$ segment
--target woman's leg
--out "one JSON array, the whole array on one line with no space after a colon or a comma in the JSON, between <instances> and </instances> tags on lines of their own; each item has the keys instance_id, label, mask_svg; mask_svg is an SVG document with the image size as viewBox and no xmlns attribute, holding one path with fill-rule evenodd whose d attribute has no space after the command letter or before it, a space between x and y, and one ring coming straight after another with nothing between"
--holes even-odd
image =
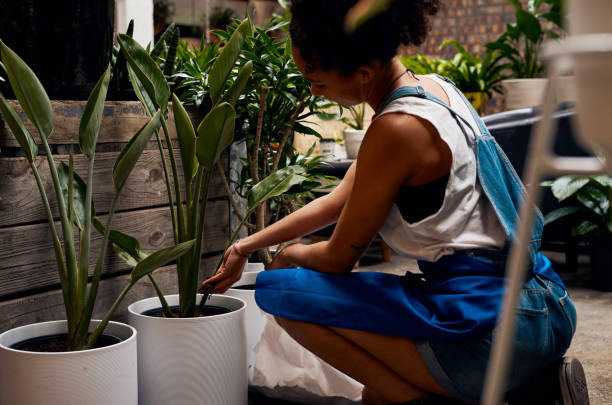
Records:
<instances>
[{"instance_id":1,"label":"woman's leg","mask_svg":"<svg viewBox=\"0 0 612 405\"><path fill-rule=\"evenodd\" d=\"M444 389L433 379L421 358L414 343L410 339L345 329L334 328L276 317L278 322L296 341L328 363L368 387L364 396L364 404L372 404L399 403L427 396L431 393L448 395Z\"/></svg>"}]
</instances>

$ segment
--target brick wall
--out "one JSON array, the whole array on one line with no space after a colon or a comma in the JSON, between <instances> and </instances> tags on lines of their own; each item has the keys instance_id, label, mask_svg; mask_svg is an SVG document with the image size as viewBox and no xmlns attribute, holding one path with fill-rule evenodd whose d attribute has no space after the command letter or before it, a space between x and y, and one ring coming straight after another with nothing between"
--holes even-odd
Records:
<instances>
[{"instance_id":1,"label":"brick wall","mask_svg":"<svg viewBox=\"0 0 612 405\"><path fill-rule=\"evenodd\" d=\"M432 57L451 58L455 53L455 48L451 46L447 47L440 52L439 45L446 40L451 39L456 40L472 53L483 52L485 44L498 38L505 30L506 24L514 21L515 8L505 0L442 0L442 6L440 11L433 19L432 28L426 41L422 46L405 50L404 53L409 55L419 53ZM503 108L503 102L500 95L496 95L488 104L487 113L500 112ZM527 0L521 0L524 4Z\"/></svg>"}]
</instances>

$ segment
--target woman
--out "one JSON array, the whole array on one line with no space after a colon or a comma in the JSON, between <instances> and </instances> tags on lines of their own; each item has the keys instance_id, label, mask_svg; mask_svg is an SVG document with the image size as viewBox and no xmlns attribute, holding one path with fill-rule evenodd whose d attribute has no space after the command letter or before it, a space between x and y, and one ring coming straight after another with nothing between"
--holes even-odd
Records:
<instances>
[{"instance_id":1,"label":"woman","mask_svg":"<svg viewBox=\"0 0 612 405\"><path fill-rule=\"evenodd\" d=\"M345 105L355 105L365 101L377 112L364 138L357 158L338 187L273 225L236 243L225 255L220 272L203 284L221 293L240 277L246 258L257 249L298 238L336 222L335 230L328 241L307 245L293 243L278 253L269 267L276 270L259 274L255 298L262 309L275 315L280 325L298 342L330 364L364 384L363 404L416 403L441 403L452 398L469 403L479 402L493 330L501 303L504 265L524 189L469 104L450 82L433 75L417 76L407 71L395 56L399 45L421 45L426 35L430 18L439 10L439 0L396 0L352 34L344 33L343 20L357 0L292 0L290 29L295 63L312 85L312 93ZM538 253L541 220L536 226L530 252L532 270L521 295L514 357L507 388L509 392L534 375L552 375L575 331L575 310L560 279L551 269L549 260ZM398 254L418 259L423 275L398 276L371 272L350 273L354 264L378 232ZM566 403L583 403L587 393L572 383L564 384ZM575 361L566 364L567 372L584 379L579 363ZM548 402L562 398L555 393L546 393ZM554 371L543 372L551 364Z\"/></svg>"}]
</instances>

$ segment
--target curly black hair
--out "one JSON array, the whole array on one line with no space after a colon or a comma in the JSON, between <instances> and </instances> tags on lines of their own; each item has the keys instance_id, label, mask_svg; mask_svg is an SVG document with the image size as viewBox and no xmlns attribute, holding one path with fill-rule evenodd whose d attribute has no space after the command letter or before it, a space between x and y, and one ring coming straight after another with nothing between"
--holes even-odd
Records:
<instances>
[{"instance_id":1,"label":"curly black hair","mask_svg":"<svg viewBox=\"0 0 612 405\"><path fill-rule=\"evenodd\" d=\"M352 73L357 67L366 65L375 60L387 62L395 55L400 45L420 45L425 39L430 27L429 17L435 15L440 7L440 0L393 0L385 11L372 18L362 25L354 33L349 34L344 31L344 18L349 9L356 4L358 0L291 0L291 16L290 33L292 41L299 51L303 59L307 61L309 69L337 70L344 74Z\"/></svg>"}]
</instances>

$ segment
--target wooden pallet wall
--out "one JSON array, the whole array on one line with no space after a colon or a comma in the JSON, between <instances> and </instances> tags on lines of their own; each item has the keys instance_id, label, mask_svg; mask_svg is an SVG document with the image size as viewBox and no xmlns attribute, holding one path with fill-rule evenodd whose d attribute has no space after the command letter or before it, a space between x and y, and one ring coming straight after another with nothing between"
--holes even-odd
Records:
<instances>
[{"instance_id":1,"label":"wooden pallet wall","mask_svg":"<svg viewBox=\"0 0 612 405\"><path fill-rule=\"evenodd\" d=\"M0 115L0 331L34 322L65 318L53 249L45 213L34 177L27 161L20 152L18 144ZM173 241L164 174L155 135L138 161L122 192L112 226L138 238L143 249L150 251L172 245ZM121 149L128 141L148 120L139 102L106 102L97 149L94 174L94 201L96 212L104 223L113 196L112 167ZM214 176L209 190L206 217L206 229L201 274L214 266L230 235L229 203L219 176ZM78 130L80 118L85 105L85 101L52 101L55 117L55 127L49 141L57 165L61 161L67 162L71 144L78 151ZM100 318L127 282L129 269L110 248L105 261L101 286L95 313ZM127 305L135 300L156 295L148 280L141 280L130 293L114 318L125 321ZM58 218L56 202L44 152L35 161L43 180L54 214ZM169 266L154 272L165 293L177 292L175 269ZM86 179L87 161L83 155L74 153L74 170ZM92 250L97 253L101 245L102 236L92 233ZM171 107L168 125L172 138L176 141ZM27 127L39 143L36 130L27 122ZM191 113L195 126L202 118L196 113ZM229 165L227 153L222 161L227 170ZM13 103L20 115L24 117L17 103ZM180 154L174 142L176 157L180 160ZM97 254L90 259L91 270Z\"/></svg>"}]
</instances>

